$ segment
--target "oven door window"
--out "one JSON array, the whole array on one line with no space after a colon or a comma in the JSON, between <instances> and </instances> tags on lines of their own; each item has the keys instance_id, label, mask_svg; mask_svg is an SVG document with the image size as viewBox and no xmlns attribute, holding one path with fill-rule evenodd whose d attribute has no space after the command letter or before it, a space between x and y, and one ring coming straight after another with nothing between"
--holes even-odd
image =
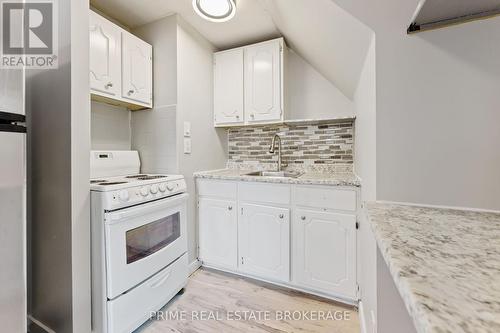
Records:
<instances>
[{"instance_id":1,"label":"oven door window","mask_svg":"<svg viewBox=\"0 0 500 333\"><path fill-rule=\"evenodd\" d=\"M147 257L156 252L166 247L180 237L180 213L176 213L169 216L143 226L127 231L126 236L127 265Z\"/></svg>"}]
</instances>

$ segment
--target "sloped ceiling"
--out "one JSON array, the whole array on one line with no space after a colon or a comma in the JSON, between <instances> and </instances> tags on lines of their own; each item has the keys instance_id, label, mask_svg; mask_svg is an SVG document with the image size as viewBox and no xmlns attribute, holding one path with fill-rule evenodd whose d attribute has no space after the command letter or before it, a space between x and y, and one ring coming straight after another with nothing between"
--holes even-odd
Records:
<instances>
[{"instance_id":1,"label":"sloped ceiling","mask_svg":"<svg viewBox=\"0 0 500 333\"><path fill-rule=\"evenodd\" d=\"M93 6L132 29L174 13L179 14L217 48L221 50L277 37L284 36L288 45L308 62L327 79L340 89L346 96L352 99L356 88L372 35L370 30L330 0L237 0L237 14L231 21L223 23L213 23L203 20L194 13L190 0L90 0Z\"/></svg>"}]
</instances>

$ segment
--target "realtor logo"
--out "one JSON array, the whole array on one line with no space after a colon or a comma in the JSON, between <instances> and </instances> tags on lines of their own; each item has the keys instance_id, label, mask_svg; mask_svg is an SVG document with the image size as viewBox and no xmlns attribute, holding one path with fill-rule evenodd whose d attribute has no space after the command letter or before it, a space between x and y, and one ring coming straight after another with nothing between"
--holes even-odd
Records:
<instances>
[{"instance_id":1,"label":"realtor logo","mask_svg":"<svg viewBox=\"0 0 500 333\"><path fill-rule=\"evenodd\" d=\"M29 0L24 2L11 0L9 1L1 1L1 45L2 47L0 68L34 68L38 69L49 68L57 68L57 7L57 3L53 0Z\"/></svg>"}]
</instances>

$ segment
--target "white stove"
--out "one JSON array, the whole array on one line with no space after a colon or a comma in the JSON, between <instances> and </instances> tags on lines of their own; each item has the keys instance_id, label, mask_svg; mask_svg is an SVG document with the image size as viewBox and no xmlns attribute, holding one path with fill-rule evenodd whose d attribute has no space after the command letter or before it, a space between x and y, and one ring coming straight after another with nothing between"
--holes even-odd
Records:
<instances>
[{"instance_id":1,"label":"white stove","mask_svg":"<svg viewBox=\"0 0 500 333\"><path fill-rule=\"evenodd\" d=\"M187 201L186 184L182 175L140 174L140 159L137 151L92 151L91 156L92 261L92 303L93 319L92 332L99 333L132 332L149 318L152 312L159 310L186 285L188 274L187 247Z\"/></svg>"},{"instance_id":2,"label":"white stove","mask_svg":"<svg viewBox=\"0 0 500 333\"><path fill-rule=\"evenodd\" d=\"M140 173L140 159L137 151L93 151L91 154L91 174L90 187L91 191L100 192L106 192L102 195L104 208L109 211L160 199L181 193L186 192L186 184L182 175L147 174Z\"/></svg>"}]
</instances>

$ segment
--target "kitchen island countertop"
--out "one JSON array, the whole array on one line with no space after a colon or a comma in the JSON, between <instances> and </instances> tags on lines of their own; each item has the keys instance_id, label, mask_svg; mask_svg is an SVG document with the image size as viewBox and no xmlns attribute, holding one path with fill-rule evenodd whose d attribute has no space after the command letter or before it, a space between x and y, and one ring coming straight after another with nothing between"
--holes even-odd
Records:
<instances>
[{"instance_id":1,"label":"kitchen island countertop","mask_svg":"<svg viewBox=\"0 0 500 333\"><path fill-rule=\"evenodd\" d=\"M418 333L458 333L462 332L479 333L500 333L500 213L447 209L374 202L365 205L365 212L372 228L378 246L416 328Z\"/></svg>"}]
</instances>

